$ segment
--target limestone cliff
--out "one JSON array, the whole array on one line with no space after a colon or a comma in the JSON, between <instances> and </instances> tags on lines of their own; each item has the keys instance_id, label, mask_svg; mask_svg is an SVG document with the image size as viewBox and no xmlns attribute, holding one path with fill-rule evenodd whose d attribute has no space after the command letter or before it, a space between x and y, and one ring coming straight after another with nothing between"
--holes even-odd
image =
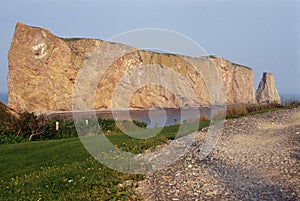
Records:
<instances>
[{"instance_id":1,"label":"limestone cliff","mask_svg":"<svg viewBox=\"0 0 300 201\"><path fill-rule=\"evenodd\" d=\"M17 23L8 56L9 63L8 86L9 90L8 105L18 112L25 110L29 111L62 110L70 110L74 107L80 107L72 104L72 96L79 103L85 103L96 109L125 108L123 107L138 108L162 107L175 108L186 106L208 106L214 104L251 104L256 103L253 81L253 73L252 69L231 62L215 56L197 58L139 50L125 45L113 43L101 40L87 39L65 39L57 37L45 29L28 26L21 23ZM90 64L89 73L85 74L85 80L88 87L88 81L98 78L96 74L102 69L93 68L93 62L100 66L108 63L104 53L111 57L111 64L102 74L100 80L95 80L98 82L95 94L84 88L81 89L81 97L76 96L76 89L80 88L78 81L78 73L84 64ZM110 51L128 52L117 58L110 55ZM151 84L151 80L154 80L163 74L163 80ZM119 102L114 103L112 100L116 90ZM92 59L96 54L97 60ZM149 85L142 85L143 81ZM140 71L144 67L143 73Z\"/></svg>"},{"instance_id":2,"label":"limestone cliff","mask_svg":"<svg viewBox=\"0 0 300 201\"><path fill-rule=\"evenodd\" d=\"M280 97L278 93L277 89L275 85L274 76L270 73L265 72L264 71L263 76L259 84L259 86L256 92L256 96L257 102L261 104L278 103L280 104L281 102Z\"/></svg>"},{"instance_id":3,"label":"limestone cliff","mask_svg":"<svg viewBox=\"0 0 300 201\"><path fill-rule=\"evenodd\" d=\"M226 96L226 104L251 104L256 103L255 96L255 92L253 82L254 78L253 71L251 68L232 63L229 61L222 58L214 57L213 56L213 61L218 69L220 69L223 80L224 87Z\"/></svg>"}]
</instances>

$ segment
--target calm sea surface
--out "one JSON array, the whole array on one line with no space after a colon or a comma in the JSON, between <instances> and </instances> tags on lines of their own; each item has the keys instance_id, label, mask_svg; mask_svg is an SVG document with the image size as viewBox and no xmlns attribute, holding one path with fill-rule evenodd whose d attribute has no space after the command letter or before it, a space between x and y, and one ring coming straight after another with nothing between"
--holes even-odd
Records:
<instances>
[{"instance_id":1,"label":"calm sea surface","mask_svg":"<svg viewBox=\"0 0 300 201\"><path fill-rule=\"evenodd\" d=\"M131 110L129 116L125 112L121 111L117 112L107 111L97 111L97 116L104 118L126 119L131 118L137 120L142 121L148 124L148 127L160 127L165 125L169 125L176 124L181 122L192 121L198 120L204 118L210 118L210 108L187 108L182 110L178 109L152 110ZM295 100L300 101L300 94L285 93L281 93L280 95L282 103L288 103ZM7 105L8 101L8 92L0 92L0 101ZM68 112L62 112L60 115L56 114L58 116L63 116L72 118L72 113Z\"/></svg>"},{"instance_id":2,"label":"calm sea surface","mask_svg":"<svg viewBox=\"0 0 300 201\"><path fill-rule=\"evenodd\" d=\"M281 93L280 96L282 103L289 103L293 101L300 101L300 94L294 93Z\"/></svg>"},{"instance_id":3,"label":"calm sea surface","mask_svg":"<svg viewBox=\"0 0 300 201\"><path fill-rule=\"evenodd\" d=\"M158 127L162 127L168 125L172 125L177 124L183 122L192 122L207 119L209 119L213 111L214 117L218 114L223 114L224 110L218 113L218 107L212 108L203 107L201 108L184 108L180 109L170 108L162 109L140 110L131 110L127 111L125 110L106 110L88 111L82 112L84 111L74 111L74 113L69 111L61 112L53 112L46 115L51 118L55 117L66 118L72 118L73 114L79 118L85 117L89 118L94 116L95 113L97 117L106 119L125 120L131 119L141 121L147 124L149 128Z\"/></svg>"}]
</instances>

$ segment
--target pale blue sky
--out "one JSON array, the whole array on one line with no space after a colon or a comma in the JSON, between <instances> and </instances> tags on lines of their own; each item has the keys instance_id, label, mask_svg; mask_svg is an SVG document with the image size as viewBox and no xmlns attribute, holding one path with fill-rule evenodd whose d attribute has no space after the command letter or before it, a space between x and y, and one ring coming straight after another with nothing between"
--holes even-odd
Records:
<instances>
[{"instance_id":1,"label":"pale blue sky","mask_svg":"<svg viewBox=\"0 0 300 201\"><path fill-rule=\"evenodd\" d=\"M254 71L256 89L263 72L267 71L273 73L280 93L300 93L300 14L300 0L294 0L184 0L151 0L133 0L129 1L123 0L37 0L2 0L0 8L0 92L7 91L7 55L16 22L20 21L26 24L46 28L56 35L64 37L86 37L102 39L107 39L115 35L132 29L145 28L163 28L178 32L187 36L199 43L209 54L221 56L231 61L251 67Z\"/></svg>"}]
</instances>

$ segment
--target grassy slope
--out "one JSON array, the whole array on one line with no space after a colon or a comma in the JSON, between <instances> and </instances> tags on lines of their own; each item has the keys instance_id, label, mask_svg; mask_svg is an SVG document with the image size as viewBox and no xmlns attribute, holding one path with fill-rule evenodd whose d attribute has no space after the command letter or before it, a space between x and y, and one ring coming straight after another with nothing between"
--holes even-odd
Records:
<instances>
[{"instance_id":1,"label":"grassy slope","mask_svg":"<svg viewBox=\"0 0 300 201\"><path fill-rule=\"evenodd\" d=\"M140 175L132 175L120 173L105 167L90 157L78 138L67 139L46 141L33 142L5 145L0 146L0 200L5 200L9 199L14 200L65 200L75 199L94 200L98 199L103 200L124 199L126 198L131 200L138 199L133 190L133 186L119 187L117 184L129 179L138 180L143 177ZM174 138L177 133L179 126L173 126L165 127L157 136L144 140L139 140L131 138L121 133L107 135L111 142L124 150L138 153ZM194 130L194 123L188 123L184 128L183 134L187 134ZM204 122L199 125L199 129L209 125L209 122Z\"/></svg>"},{"instance_id":2,"label":"grassy slope","mask_svg":"<svg viewBox=\"0 0 300 201\"><path fill-rule=\"evenodd\" d=\"M41 167L45 167L49 166L69 164L78 161L82 161L89 157L89 153L86 151L78 138L73 138L71 139L67 139L46 141L42 141L26 143L22 143L5 145L0 146L0 158L1 162L0 167L0 178L5 179L12 177L30 173L33 171L37 170Z\"/></svg>"},{"instance_id":3,"label":"grassy slope","mask_svg":"<svg viewBox=\"0 0 300 201\"><path fill-rule=\"evenodd\" d=\"M118 172L105 167L101 164L93 159L85 149L78 138L45 141L21 143L17 144L0 145L0 200L136 200L140 198L133 192L133 186L120 187L118 184L130 179L135 181L141 179L142 175L131 175ZM166 127L162 130L159 135L145 140L139 140L131 138L121 133L108 135L109 140L123 150L138 153L174 138L178 132L179 125ZM234 115L229 118L232 118L252 114L266 112L280 109L282 108L269 108L261 109L245 113L243 108L239 115ZM193 124L187 123L184 128L183 135L194 131ZM202 122L199 129L209 125L209 122Z\"/></svg>"},{"instance_id":4,"label":"grassy slope","mask_svg":"<svg viewBox=\"0 0 300 201\"><path fill-rule=\"evenodd\" d=\"M99 163L91 158L88 153L84 148L78 138L57 140L43 142L22 143L9 145L4 145L0 147L0 161L1 159L0 170L1 179L0 186L0 200L68 200L72 199L81 200L93 200L97 199L104 200L108 200L116 198L127 197L129 198L135 196L130 186L123 188L117 186L117 184L123 182L128 179L138 179L142 177L138 175L131 175L120 173L104 167Z\"/></svg>"}]
</instances>

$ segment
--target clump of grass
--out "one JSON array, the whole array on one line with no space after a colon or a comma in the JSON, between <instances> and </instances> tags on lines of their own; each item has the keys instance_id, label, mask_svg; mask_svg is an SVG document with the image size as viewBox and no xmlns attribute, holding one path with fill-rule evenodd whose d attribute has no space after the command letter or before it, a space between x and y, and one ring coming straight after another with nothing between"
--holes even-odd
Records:
<instances>
[{"instance_id":1,"label":"clump of grass","mask_svg":"<svg viewBox=\"0 0 300 201\"><path fill-rule=\"evenodd\" d=\"M83 39L81 38L66 38L60 37L61 40L66 41L75 41Z\"/></svg>"},{"instance_id":2,"label":"clump of grass","mask_svg":"<svg viewBox=\"0 0 300 201\"><path fill-rule=\"evenodd\" d=\"M233 106L229 105L231 106L227 106L226 114L226 118L235 118L246 115L248 112L246 106L242 105L231 105Z\"/></svg>"},{"instance_id":3,"label":"clump of grass","mask_svg":"<svg viewBox=\"0 0 300 201\"><path fill-rule=\"evenodd\" d=\"M299 101L295 101L288 104L268 103L270 104L260 104L236 105L231 105L227 106L226 113L226 118L236 118L248 115L252 115L261 113L274 111L282 109L289 109L293 108L298 107L300 106L300 102Z\"/></svg>"},{"instance_id":4,"label":"clump of grass","mask_svg":"<svg viewBox=\"0 0 300 201\"><path fill-rule=\"evenodd\" d=\"M284 104L283 107L286 108L292 108L299 107L300 105L300 100L298 99L292 99L293 100L288 103L289 104Z\"/></svg>"}]
</instances>

